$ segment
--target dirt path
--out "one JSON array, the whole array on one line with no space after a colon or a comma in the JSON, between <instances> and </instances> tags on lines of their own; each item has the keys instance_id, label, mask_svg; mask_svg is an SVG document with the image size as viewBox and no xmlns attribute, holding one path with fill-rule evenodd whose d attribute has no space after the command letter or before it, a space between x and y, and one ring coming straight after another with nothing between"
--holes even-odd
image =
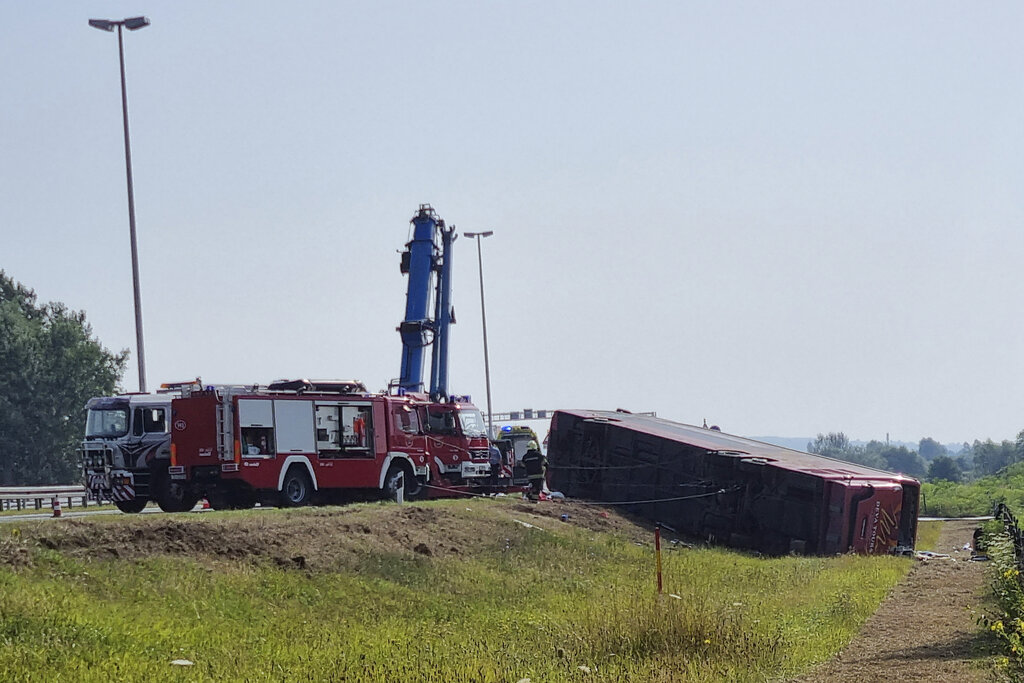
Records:
<instances>
[{"instance_id":1,"label":"dirt path","mask_svg":"<svg viewBox=\"0 0 1024 683\"><path fill-rule=\"evenodd\" d=\"M811 674L796 680L805 683L844 681L944 681L975 682L1001 680L994 668L995 655L990 641L976 622L985 588L985 563L967 561L969 553L953 551L971 541L977 522L951 521L943 524L936 551L951 554L955 559L918 562L905 579L893 591L840 655Z\"/></svg>"}]
</instances>

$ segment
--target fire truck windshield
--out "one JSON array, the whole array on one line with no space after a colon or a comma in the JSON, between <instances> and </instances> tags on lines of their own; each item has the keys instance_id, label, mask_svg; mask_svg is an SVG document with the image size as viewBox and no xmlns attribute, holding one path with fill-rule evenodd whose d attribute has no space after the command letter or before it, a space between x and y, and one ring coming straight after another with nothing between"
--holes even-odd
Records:
<instances>
[{"instance_id":1,"label":"fire truck windshield","mask_svg":"<svg viewBox=\"0 0 1024 683\"><path fill-rule=\"evenodd\" d=\"M88 409L86 432L86 438L107 438L124 436L128 433L129 415L127 408L116 408L112 409Z\"/></svg>"},{"instance_id":2,"label":"fire truck windshield","mask_svg":"<svg viewBox=\"0 0 1024 683\"><path fill-rule=\"evenodd\" d=\"M486 436L486 426L481 413L477 408L463 409L459 410L459 419L463 434L470 437L479 437Z\"/></svg>"}]
</instances>

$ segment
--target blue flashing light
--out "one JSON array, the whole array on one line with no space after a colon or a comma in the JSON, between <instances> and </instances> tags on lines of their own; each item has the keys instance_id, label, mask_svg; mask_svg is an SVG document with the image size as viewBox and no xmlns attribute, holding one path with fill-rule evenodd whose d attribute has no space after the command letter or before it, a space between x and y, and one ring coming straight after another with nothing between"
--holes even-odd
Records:
<instances>
[{"instance_id":1,"label":"blue flashing light","mask_svg":"<svg viewBox=\"0 0 1024 683\"><path fill-rule=\"evenodd\" d=\"M505 433L509 433L512 431L512 427L510 425L506 425L501 428L501 431Z\"/></svg>"}]
</instances>

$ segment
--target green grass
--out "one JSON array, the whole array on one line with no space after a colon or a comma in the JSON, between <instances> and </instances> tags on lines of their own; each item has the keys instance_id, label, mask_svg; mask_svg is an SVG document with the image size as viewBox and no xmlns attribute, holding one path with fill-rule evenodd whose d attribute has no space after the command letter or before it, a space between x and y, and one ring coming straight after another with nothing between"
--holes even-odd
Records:
<instances>
[{"instance_id":1,"label":"green grass","mask_svg":"<svg viewBox=\"0 0 1024 683\"><path fill-rule=\"evenodd\" d=\"M922 484L922 502L921 515L926 516L951 517L967 517L991 515L996 503L1002 502L1008 505L1018 514L1024 513L1024 463L1017 463L1006 468L996 475L985 477L969 483L956 483L945 481Z\"/></svg>"},{"instance_id":2,"label":"green grass","mask_svg":"<svg viewBox=\"0 0 1024 683\"><path fill-rule=\"evenodd\" d=\"M1010 677L1014 680L1024 679L1024 587L1021 574L1014 552L1013 541L1000 522L993 520L985 525L986 552L990 559L988 567L989 588L995 605L979 620L1000 643L1007 656L1003 664Z\"/></svg>"},{"instance_id":3,"label":"green grass","mask_svg":"<svg viewBox=\"0 0 1024 683\"><path fill-rule=\"evenodd\" d=\"M915 549L919 551L937 551L938 541L943 521L927 521L918 523L917 540L916 538Z\"/></svg>"},{"instance_id":4,"label":"green grass","mask_svg":"<svg viewBox=\"0 0 1024 683\"><path fill-rule=\"evenodd\" d=\"M910 566L910 560L890 557L762 558L720 549L673 549L664 553L665 595L656 596L652 550L617 537L555 523L545 531L525 528L503 518L498 535L449 558L430 557L407 553L363 552L354 569L312 572L263 564L154 557L135 562L74 559L52 550L29 547L31 567L0 570L0 667L6 680L245 680L518 681L635 680L676 681L760 680L791 675L834 656ZM28 543L13 535L0 542L9 546ZM501 510L481 505L482 514L497 517ZM189 659L194 666L172 666L174 659Z\"/></svg>"}]
</instances>

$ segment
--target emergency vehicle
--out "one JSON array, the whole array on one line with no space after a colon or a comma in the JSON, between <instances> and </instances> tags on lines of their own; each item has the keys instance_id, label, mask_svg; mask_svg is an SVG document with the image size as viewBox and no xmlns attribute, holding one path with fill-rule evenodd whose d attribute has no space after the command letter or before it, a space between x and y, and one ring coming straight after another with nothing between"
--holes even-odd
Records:
<instances>
[{"instance_id":1,"label":"emergency vehicle","mask_svg":"<svg viewBox=\"0 0 1024 683\"><path fill-rule=\"evenodd\" d=\"M466 397L451 397L441 403L421 394L369 394L359 382L298 380L259 387L229 387L187 388L172 402L169 476L192 495L206 497L213 508L245 508L257 503L302 506L317 498L324 500L343 499L345 493L357 490L379 494L393 499L441 496L485 486L490 473L486 427L480 412Z\"/></svg>"},{"instance_id":2,"label":"emergency vehicle","mask_svg":"<svg viewBox=\"0 0 1024 683\"><path fill-rule=\"evenodd\" d=\"M492 441L502 454L503 470L516 484L526 484L528 481L525 469L521 464L521 459L526 452L528 444L532 441L539 444L540 440L534 430L528 426L512 425L506 425L501 428L498 436Z\"/></svg>"},{"instance_id":3,"label":"emergency vehicle","mask_svg":"<svg viewBox=\"0 0 1024 683\"><path fill-rule=\"evenodd\" d=\"M196 504L168 474L167 469L170 459L170 437L169 420L172 400L180 394L175 388L154 394L124 394L108 397L96 397L88 400L85 436L78 451L88 496L95 501L113 501L122 512L140 512L151 499L166 511L178 511L190 509Z\"/></svg>"},{"instance_id":4,"label":"emergency vehicle","mask_svg":"<svg viewBox=\"0 0 1024 683\"><path fill-rule=\"evenodd\" d=\"M422 204L412 219L412 236L400 258L400 272L409 276L405 316L398 328L402 342L401 374L383 394L369 394L360 381L281 381L266 386L204 385L199 381L172 386L178 397L138 395L92 399L82 467L91 496L115 501L124 512L139 512L151 498L166 511L190 510L202 495L215 507L249 507L260 501L292 505L304 505L316 494L329 499L347 491L384 492L392 496L445 495L481 485L490 475L486 429L480 411L465 397L452 396L448 389L448 342L454 318L451 300L452 256L456 230L439 218L430 205ZM430 385L422 380L430 349ZM137 411L147 401L154 401L151 415ZM136 442L153 430L145 445Z\"/></svg>"}]
</instances>

